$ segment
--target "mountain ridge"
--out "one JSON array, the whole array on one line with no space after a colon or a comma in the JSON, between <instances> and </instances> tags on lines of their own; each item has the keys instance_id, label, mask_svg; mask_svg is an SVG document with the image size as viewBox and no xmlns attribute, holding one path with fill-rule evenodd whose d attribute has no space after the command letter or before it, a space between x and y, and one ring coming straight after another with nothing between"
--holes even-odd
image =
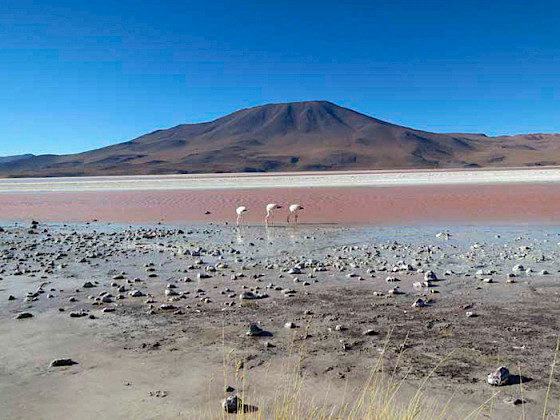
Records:
<instances>
[{"instance_id":1,"label":"mountain ridge","mask_svg":"<svg viewBox=\"0 0 560 420\"><path fill-rule=\"evenodd\" d=\"M543 166L560 162L560 134L534 134L492 137L471 133L434 133L393 124L326 101L303 101L297 102L270 104L242 109L208 122L178 125L167 129L156 130L128 141L93 150L67 155L42 155L0 162L0 177L63 176L232 172L300 171L335 170L434 168L503 166Z\"/></svg>"},{"instance_id":2,"label":"mountain ridge","mask_svg":"<svg viewBox=\"0 0 560 420\"><path fill-rule=\"evenodd\" d=\"M35 155L29 153L27 154L14 155L0 156L0 163L7 163L23 159L32 158L30 157L35 157Z\"/></svg>"}]
</instances>

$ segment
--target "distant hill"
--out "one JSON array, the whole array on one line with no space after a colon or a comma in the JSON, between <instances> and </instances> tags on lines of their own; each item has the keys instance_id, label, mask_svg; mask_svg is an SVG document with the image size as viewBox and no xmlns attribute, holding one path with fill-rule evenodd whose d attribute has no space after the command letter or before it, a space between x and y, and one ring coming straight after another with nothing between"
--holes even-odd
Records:
<instances>
[{"instance_id":1,"label":"distant hill","mask_svg":"<svg viewBox=\"0 0 560 420\"><path fill-rule=\"evenodd\" d=\"M272 104L241 110L207 123L180 125L169 129L155 131L127 142L78 154L29 156L23 159L0 161L0 176L60 176L234 172L304 171L375 169L556 165L560 163L560 134L536 134L496 137L489 137L482 134L451 134L427 132L391 124L326 101L312 101L280 104Z\"/></svg>"},{"instance_id":2,"label":"distant hill","mask_svg":"<svg viewBox=\"0 0 560 420\"><path fill-rule=\"evenodd\" d=\"M5 163L13 162L19 160L30 158L36 156L32 154L21 154L23 155L4 156L0 156L0 164Z\"/></svg>"}]
</instances>

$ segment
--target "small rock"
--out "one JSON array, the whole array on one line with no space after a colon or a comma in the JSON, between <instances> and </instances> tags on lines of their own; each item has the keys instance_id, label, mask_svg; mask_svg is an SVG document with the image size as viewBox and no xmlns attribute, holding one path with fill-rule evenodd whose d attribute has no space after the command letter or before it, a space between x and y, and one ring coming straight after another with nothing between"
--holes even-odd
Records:
<instances>
[{"instance_id":1,"label":"small rock","mask_svg":"<svg viewBox=\"0 0 560 420\"><path fill-rule=\"evenodd\" d=\"M260 336L264 335L265 331L262 329L256 324L251 324L246 334L248 336L252 336L252 337L256 336Z\"/></svg>"},{"instance_id":2,"label":"small rock","mask_svg":"<svg viewBox=\"0 0 560 420\"><path fill-rule=\"evenodd\" d=\"M249 291L248 292L244 292L239 295L239 299L242 300L254 300L258 298L255 294Z\"/></svg>"},{"instance_id":3,"label":"small rock","mask_svg":"<svg viewBox=\"0 0 560 420\"><path fill-rule=\"evenodd\" d=\"M237 413L242 410L242 402L240 398L236 395L228 396L228 397L222 401L222 406L225 412L228 413L233 414Z\"/></svg>"},{"instance_id":4,"label":"small rock","mask_svg":"<svg viewBox=\"0 0 560 420\"><path fill-rule=\"evenodd\" d=\"M426 305L425 301L423 299L419 298L412 304L412 307L425 307Z\"/></svg>"},{"instance_id":5,"label":"small rock","mask_svg":"<svg viewBox=\"0 0 560 420\"><path fill-rule=\"evenodd\" d=\"M519 398L507 397L509 398L504 399L504 403L512 405L519 405L526 404L526 401Z\"/></svg>"},{"instance_id":6,"label":"small rock","mask_svg":"<svg viewBox=\"0 0 560 420\"><path fill-rule=\"evenodd\" d=\"M436 281L438 280L436 274L432 271L430 270L425 273L424 278L425 281Z\"/></svg>"},{"instance_id":7,"label":"small rock","mask_svg":"<svg viewBox=\"0 0 560 420\"><path fill-rule=\"evenodd\" d=\"M71 366L77 364L77 362L73 361L74 360L67 358L69 359L57 359L53 360L50 364L50 367L56 367Z\"/></svg>"},{"instance_id":8,"label":"small rock","mask_svg":"<svg viewBox=\"0 0 560 420\"><path fill-rule=\"evenodd\" d=\"M488 376L487 380L490 385L495 386L501 386L507 384L511 375L509 371L505 366L501 366L495 371L488 375Z\"/></svg>"}]
</instances>

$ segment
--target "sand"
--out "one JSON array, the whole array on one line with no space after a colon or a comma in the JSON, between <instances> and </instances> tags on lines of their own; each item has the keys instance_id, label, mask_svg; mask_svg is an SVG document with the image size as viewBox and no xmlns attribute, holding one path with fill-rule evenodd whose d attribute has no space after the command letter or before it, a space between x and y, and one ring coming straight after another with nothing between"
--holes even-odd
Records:
<instances>
[{"instance_id":1,"label":"sand","mask_svg":"<svg viewBox=\"0 0 560 420\"><path fill-rule=\"evenodd\" d=\"M453 398L452 415L470 413L498 391L485 383L487 374L502 363L532 379L522 387L527 418L540 418L556 339L560 292L557 269L559 228L450 228L451 240L436 238L439 228L352 228L301 226L294 228L242 228L207 226L156 227L130 229L99 223L88 225L39 225L33 234L25 227L8 225L0 240L1 251L12 249L13 258L0 260L0 412L9 419L111 418L130 419L218 419L225 385L242 386L239 362L244 362L246 401L265 410L282 384L291 379L287 367L302 355L298 374L306 378L305 399L338 403L344 395L350 399L365 381L391 334L385 360L389 371L399 358L398 378L407 377L402 396L409 396L442 359L448 357L425 386L426 395L442 404ZM517 417L521 409L503 402L506 398L519 397L519 386L500 387L500 394L482 410L481 418L498 419ZM417 290L412 283L423 280L423 274L400 266L418 261L423 269L433 268L439 279L431 290ZM308 259L324 263L327 271L316 271L304 265L300 275L289 275L286 269ZM273 336L258 338L246 337L247 325L257 322ZM237 294L248 290L270 295L266 298L241 304ZM537 271L517 274L516 283L508 284L505 277L517 263ZM125 292L120 300L112 281L145 295L136 299ZM52 369L48 363L57 358L73 358L77 365ZM552 389L552 412L556 409L560 394L556 374ZM475 274L479 269L496 270L488 284ZM112 294L112 303L93 304L102 291ZM174 284L181 297L169 302L168 284ZM388 298L386 291L398 284L404 294ZM429 302L426 308L410 307L419 295ZM69 313L83 310L95 317L70 318ZM16 314L30 311L35 317L16 321ZM24 301L25 294L39 289L36 300ZM465 305L479 316L467 319ZM163 303L173 304L177 310L161 310ZM387 275L401 279L395 283L386 283ZM363 336L366 329L372 329L379 335ZM197 273L209 273L210 278L197 279ZM283 328L289 320L300 328ZM295 290L293 297L286 297L283 290ZM537 275L540 269L548 269L551 275ZM150 295L154 312L147 314ZM85 281L93 282L94 288L83 288ZM264 347L265 340L274 343L273 349ZM201 249L201 256L185 254ZM242 271L246 277L229 278ZM113 280L114 276L124 272L123 279ZM152 272L143 266L152 262ZM102 312L112 306L116 312ZM347 328L336 332L336 325Z\"/></svg>"}]
</instances>

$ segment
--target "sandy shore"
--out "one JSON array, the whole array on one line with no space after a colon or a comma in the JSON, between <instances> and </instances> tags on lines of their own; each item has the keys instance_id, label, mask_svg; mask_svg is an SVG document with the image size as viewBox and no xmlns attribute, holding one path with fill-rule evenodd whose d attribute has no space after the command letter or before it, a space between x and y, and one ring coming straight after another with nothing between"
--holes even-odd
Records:
<instances>
[{"instance_id":1,"label":"sandy shore","mask_svg":"<svg viewBox=\"0 0 560 420\"><path fill-rule=\"evenodd\" d=\"M225 385L246 389L246 401L266 412L280 385L288 380L286 367L301 356L296 373L306 379L305 400L336 404L359 390L382 352L389 372L398 360L397 379L406 378L402 396L410 395L445 357L424 388L426 395L444 405L452 397L451 414L458 417L480 407L478 418L496 419L519 418L523 409L527 418L541 418L558 329L560 289L558 285L559 228L449 228L450 240L436 237L439 228L352 228L304 226L270 229L252 227L239 230L222 226L127 228L97 223L90 225L55 226L40 224L36 227L5 225L0 241L0 414L9 419L198 419L219 419ZM494 389L486 383L487 374L502 364L528 378L522 389L516 384ZM549 413L556 413L560 393L558 373L554 375ZM255 323L270 334L262 337L247 337L248 326ZM429 287L415 287L431 269L437 277ZM51 360L70 357L76 364L65 367L50 367ZM258 299L241 300L241 293L253 292ZM522 408L509 403L517 397L526 401ZM411 307L418 297L424 300L425 307ZM32 318L14 319L26 311ZM397 285L402 294L388 293ZM291 321L296 328L284 328Z\"/></svg>"}]
</instances>

